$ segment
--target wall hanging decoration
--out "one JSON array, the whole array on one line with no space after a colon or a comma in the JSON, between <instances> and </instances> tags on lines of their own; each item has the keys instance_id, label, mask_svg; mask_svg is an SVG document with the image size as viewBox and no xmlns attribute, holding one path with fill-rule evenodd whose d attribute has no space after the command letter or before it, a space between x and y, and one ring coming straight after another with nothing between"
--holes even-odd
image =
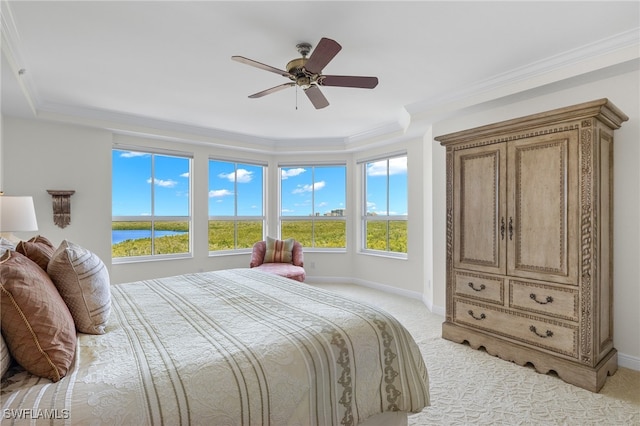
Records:
<instances>
[{"instance_id":1,"label":"wall hanging decoration","mask_svg":"<svg viewBox=\"0 0 640 426\"><path fill-rule=\"evenodd\" d=\"M46 190L52 196L53 210L53 219L55 224L61 228L64 228L70 224L71 207L70 198L75 192L75 190Z\"/></svg>"}]
</instances>

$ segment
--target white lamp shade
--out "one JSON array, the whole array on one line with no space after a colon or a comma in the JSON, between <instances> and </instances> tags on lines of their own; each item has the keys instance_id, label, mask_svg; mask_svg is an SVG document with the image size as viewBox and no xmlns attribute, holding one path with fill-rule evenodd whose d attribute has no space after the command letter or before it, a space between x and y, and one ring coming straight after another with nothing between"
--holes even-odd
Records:
<instances>
[{"instance_id":1,"label":"white lamp shade","mask_svg":"<svg viewBox=\"0 0 640 426\"><path fill-rule=\"evenodd\" d=\"M31 196L0 196L0 232L38 231L38 228L33 200Z\"/></svg>"}]
</instances>

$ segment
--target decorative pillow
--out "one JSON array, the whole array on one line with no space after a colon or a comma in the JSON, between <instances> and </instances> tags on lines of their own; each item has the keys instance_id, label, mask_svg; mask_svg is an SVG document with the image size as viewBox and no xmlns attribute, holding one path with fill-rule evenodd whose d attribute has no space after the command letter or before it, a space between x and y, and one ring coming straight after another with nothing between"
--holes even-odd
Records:
<instances>
[{"instance_id":1,"label":"decorative pillow","mask_svg":"<svg viewBox=\"0 0 640 426\"><path fill-rule=\"evenodd\" d=\"M16 251L26 256L37 264L46 272L48 263L52 256L55 250L55 248L49 240L41 236L36 236L27 241L20 241L16 247Z\"/></svg>"},{"instance_id":2,"label":"decorative pillow","mask_svg":"<svg viewBox=\"0 0 640 426\"><path fill-rule=\"evenodd\" d=\"M7 239L3 237L0 237L0 256L5 253L3 252L6 250L15 250L16 247L14 243Z\"/></svg>"},{"instance_id":3,"label":"decorative pillow","mask_svg":"<svg viewBox=\"0 0 640 426\"><path fill-rule=\"evenodd\" d=\"M292 263L292 252L294 241L294 239L280 240L269 237L267 237L265 257L264 258L264 263Z\"/></svg>"},{"instance_id":4,"label":"decorative pillow","mask_svg":"<svg viewBox=\"0 0 640 426\"><path fill-rule=\"evenodd\" d=\"M299 242L295 241L294 242L294 243L292 251L292 263L297 266L304 267L304 258L303 247Z\"/></svg>"},{"instance_id":5,"label":"decorative pillow","mask_svg":"<svg viewBox=\"0 0 640 426\"><path fill-rule=\"evenodd\" d=\"M8 370L11 365L12 361L8 347L4 339L0 333L0 377L3 377Z\"/></svg>"},{"instance_id":6,"label":"decorative pillow","mask_svg":"<svg viewBox=\"0 0 640 426\"><path fill-rule=\"evenodd\" d=\"M253 244L252 253L250 261L250 267L253 268L263 264L266 251L266 241L259 241Z\"/></svg>"},{"instance_id":7,"label":"decorative pillow","mask_svg":"<svg viewBox=\"0 0 640 426\"><path fill-rule=\"evenodd\" d=\"M74 323L68 308L49 277L41 268L25 256L15 251L6 251L0 259L0 312L2 333L12 356L20 365L32 374L58 381L66 375L74 359L77 338Z\"/></svg>"},{"instance_id":8,"label":"decorative pillow","mask_svg":"<svg viewBox=\"0 0 640 426\"><path fill-rule=\"evenodd\" d=\"M52 256L47 269L48 273L70 311L78 331L90 334L104 334L110 313L111 303L109 274L107 268L99 257L90 251L74 243L64 240Z\"/></svg>"}]
</instances>

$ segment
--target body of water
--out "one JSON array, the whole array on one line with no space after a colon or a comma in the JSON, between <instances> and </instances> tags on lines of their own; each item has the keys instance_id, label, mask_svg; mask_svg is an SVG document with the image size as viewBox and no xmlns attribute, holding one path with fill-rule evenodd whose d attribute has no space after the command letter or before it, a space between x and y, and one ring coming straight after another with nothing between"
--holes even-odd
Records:
<instances>
[{"instance_id":1,"label":"body of water","mask_svg":"<svg viewBox=\"0 0 640 426\"><path fill-rule=\"evenodd\" d=\"M147 238L151 238L151 230L112 230L112 245L119 243L126 240L131 240ZM156 238L166 236L185 234L188 233L183 231L174 231L156 230L155 233Z\"/></svg>"}]
</instances>

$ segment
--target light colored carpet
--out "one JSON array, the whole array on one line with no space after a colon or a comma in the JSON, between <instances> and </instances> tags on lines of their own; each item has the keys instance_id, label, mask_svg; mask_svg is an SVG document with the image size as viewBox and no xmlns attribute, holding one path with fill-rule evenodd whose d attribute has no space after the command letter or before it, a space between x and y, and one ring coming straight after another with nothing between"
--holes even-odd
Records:
<instances>
[{"instance_id":1,"label":"light colored carpet","mask_svg":"<svg viewBox=\"0 0 640 426\"><path fill-rule=\"evenodd\" d=\"M614 376L609 377L600 393L593 393L566 383L556 376L539 374L532 368L519 366L492 356L486 352L441 339L441 325L444 317L430 313L420 301L355 285L331 284L312 284L381 307L402 322L411 333L420 347L428 369L430 384L431 406L419 413L409 417L409 425L636 425L640 425L640 372L620 367Z\"/></svg>"}]
</instances>

